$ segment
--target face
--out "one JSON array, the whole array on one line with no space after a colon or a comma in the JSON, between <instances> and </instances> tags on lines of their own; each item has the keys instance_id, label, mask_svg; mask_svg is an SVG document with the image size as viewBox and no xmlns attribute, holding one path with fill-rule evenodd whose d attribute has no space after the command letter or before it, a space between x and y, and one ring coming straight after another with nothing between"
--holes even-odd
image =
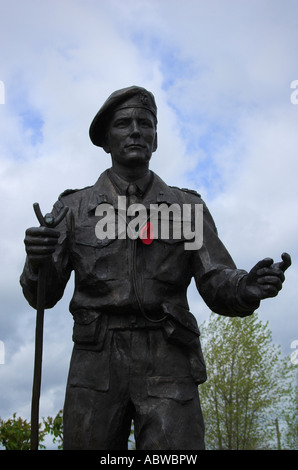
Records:
<instances>
[{"instance_id":1,"label":"face","mask_svg":"<svg viewBox=\"0 0 298 470\"><path fill-rule=\"evenodd\" d=\"M112 155L112 160L122 165L131 167L148 163L152 154L156 149L156 127L153 114L148 110L141 108L125 108L115 112L110 122L108 129L105 150Z\"/></svg>"}]
</instances>

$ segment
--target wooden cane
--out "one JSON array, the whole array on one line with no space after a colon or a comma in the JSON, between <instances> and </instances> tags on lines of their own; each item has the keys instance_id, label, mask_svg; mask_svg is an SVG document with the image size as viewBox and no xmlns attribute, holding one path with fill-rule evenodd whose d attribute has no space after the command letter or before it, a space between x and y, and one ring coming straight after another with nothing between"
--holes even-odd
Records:
<instances>
[{"instance_id":1,"label":"wooden cane","mask_svg":"<svg viewBox=\"0 0 298 470\"><path fill-rule=\"evenodd\" d=\"M38 277L37 300L36 326L35 333L35 351L34 368L32 393L31 412L31 431L30 450L38 450L39 438L39 406L41 385L42 367L43 337L44 316L45 304L46 274L47 266L44 262L39 268ZM55 219L51 214L47 214L43 217L38 203L34 203L33 206L35 213L41 225L53 228L59 224L65 216L69 208L66 207L62 209L57 217Z\"/></svg>"}]
</instances>

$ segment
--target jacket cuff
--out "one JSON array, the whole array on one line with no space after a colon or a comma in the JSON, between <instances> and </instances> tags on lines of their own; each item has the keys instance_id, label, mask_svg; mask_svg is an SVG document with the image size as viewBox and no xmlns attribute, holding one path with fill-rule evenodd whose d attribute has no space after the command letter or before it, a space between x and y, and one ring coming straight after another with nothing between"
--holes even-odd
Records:
<instances>
[{"instance_id":1,"label":"jacket cuff","mask_svg":"<svg viewBox=\"0 0 298 470\"><path fill-rule=\"evenodd\" d=\"M236 304L240 305L239 306L239 309L242 313L239 315L244 317L252 314L258 309L260 305L260 301L254 301L250 302L244 299L243 290L244 292L244 281L247 276L247 273L239 277L237 281L236 290Z\"/></svg>"}]
</instances>

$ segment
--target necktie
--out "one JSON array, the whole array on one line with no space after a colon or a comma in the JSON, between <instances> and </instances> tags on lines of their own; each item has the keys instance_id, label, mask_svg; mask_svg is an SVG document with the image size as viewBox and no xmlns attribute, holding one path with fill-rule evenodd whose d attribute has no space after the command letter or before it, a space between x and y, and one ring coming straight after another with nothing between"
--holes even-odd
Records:
<instances>
[{"instance_id":1,"label":"necktie","mask_svg":"<svg viewBox=\"0 0 298 470\"><path fill-rule=\"evenodd\" d=\"M137 202L137 195L136 197L137 191L137 185L134 183L130 183L128 187L127 192L129 199L128 203L129 205L134 204Z\"/></svg>"}]
</instances>

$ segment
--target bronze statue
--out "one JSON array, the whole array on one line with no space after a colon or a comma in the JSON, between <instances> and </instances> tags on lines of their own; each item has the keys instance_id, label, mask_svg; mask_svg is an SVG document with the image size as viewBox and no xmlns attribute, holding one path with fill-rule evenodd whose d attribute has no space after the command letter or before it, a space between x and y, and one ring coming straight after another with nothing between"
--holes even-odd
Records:
<instances>
[{"instance_id":1,"label":"bronze statue","mask_svg":"<svg viewBox=\"0 0 298 470\"><path fill-rule=\"evenodd\" d=\"M195 317L189 312L187 289L193 276L200 294L211 310L222 315L244 317L253 313L263 299L277 295L284 280L284 272L291 264L290 256L284 252L281 262L275 263L269 257L262 260L248 273L237 268L218 236L214 221L200 195L194 191L169 186L149 169L150 158L157 147L157 110L153 94L142 88L134 86L114 92L99 110L90 127L90 137L93 143L111 154L112 167L101 174L95 185L79 190L67 190L57 200L52 213L55 218L67 206L69 211L56 228L41 227L27 229L25 240L27 257L21 280L24 295L32 307L36 307L38 266L46 264L47 277L45 307L50 309L60 300L72 270L75 274L75 285L70 307L74 320L73 338L74 344L68 379L64 410L64 449L126 449L133 419L137 449L150 450L204 449L204 426L197 385L206 380L206 371ZM203 236L201 245L187 249L185 243L195 234L196 207L203 208ZM174 237L175 227L181 228L182 219L165 212L165 208L189 208L190 233L180 230L180 237ZM135 224L130 237L125 230L138 210L146 214L142 224ZM164 214L168 215L169 236L161 236L155 225L164 218ZM149 209L163 207L151 227Z\"/></svg>"}]
</instances>

